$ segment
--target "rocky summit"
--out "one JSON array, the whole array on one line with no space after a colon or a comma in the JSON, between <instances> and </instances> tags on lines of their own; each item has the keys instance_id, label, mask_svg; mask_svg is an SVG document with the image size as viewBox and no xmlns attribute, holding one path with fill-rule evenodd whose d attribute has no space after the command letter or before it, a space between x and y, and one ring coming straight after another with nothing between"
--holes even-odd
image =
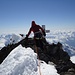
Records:
<instances>
[{"instance_id":1,"label":"rocky summit","mask_svg":"<svg viewBox=\"0 0 75 75\"><path fill-rule=\"evenodd\" d=\"M26 39L25 37L24 39L17 43L13 44L10 45L10 43L8 46L4 47L0 50L0 65L3 61L8 55L11 51L19 45L21 44L22 46L26 48L29 47L33 49L35 53L36 52L38 55L38 57L37 58L44 61L48 64L50 63L48 62L53 62L53 65L54 63L56 70L57 68L57 72L61 75L75 75L75 64L71 62L73 61L70 60L70 57L67 52L64 51L63 48L62 44L59 42L56 44L53 43L51 44L48 43L45 38L41 39L37 39L37 40L39 44L37 47L36 44L36 43L34 39L30 38ZM43 47L40 46L41 43L43 46Z\"/></svg>"}]
</instances>

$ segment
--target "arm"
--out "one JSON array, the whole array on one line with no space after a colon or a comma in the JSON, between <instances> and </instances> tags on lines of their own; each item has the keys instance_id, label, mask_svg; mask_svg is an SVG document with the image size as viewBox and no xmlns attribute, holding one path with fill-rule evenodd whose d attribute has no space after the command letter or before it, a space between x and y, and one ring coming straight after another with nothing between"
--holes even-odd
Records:
<instances>
[{"instance_id":1,"label":"arm","mask_svg":"<svg viewBox=\"0 0 75 75\"><path fill-rule=\"evenodd\" d=\"M46 34L43 28L38 25L39 27L39 29L41 29L43 33L44 36L46 36Z\"/></svg>"},{"instance_id":2,"label":"arm","mask_svg":"<svg viewBox=\"0 0 75 75\"><path fill-rule=\"evenodd\" d=\"M27 39L30 34L32 30L32 29L31 27L27 35L26 34Z\"/></svg>"}]
</instances>

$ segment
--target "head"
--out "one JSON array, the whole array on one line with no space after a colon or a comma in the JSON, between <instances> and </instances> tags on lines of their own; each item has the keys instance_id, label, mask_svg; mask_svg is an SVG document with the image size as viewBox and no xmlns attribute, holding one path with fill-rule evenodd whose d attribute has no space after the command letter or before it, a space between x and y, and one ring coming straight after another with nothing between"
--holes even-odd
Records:
<instances>
[{"instance_id":1,"label":"head","mask_svg":"<svg viewBox=\"0 0 75 75\"><path fill-rule=\"evenodd\" d=\"M34 26L36 25L35 21L32 21L31 25Z\"/></svg>"}]
</instances>

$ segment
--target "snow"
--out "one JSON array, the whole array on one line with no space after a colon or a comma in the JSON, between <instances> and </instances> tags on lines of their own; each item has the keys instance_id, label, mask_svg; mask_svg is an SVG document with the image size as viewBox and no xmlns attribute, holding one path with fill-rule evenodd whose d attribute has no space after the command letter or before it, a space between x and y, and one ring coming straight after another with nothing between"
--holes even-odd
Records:
<instances>
[{"instance_id":1,"label":"snow","mask_svg":"<svg viewBox=\"0 0 75 75\"><path fill-rule=\"evenodd\" d=\"M75 63L75 56L73 56L69 59L74 63Z\"/></svg>"},{"instance_id":2,"label":"snow","mask_svg":"<svg viewBox=\"0 0 75 75\"><path fill-rule=\"evenodd\" d=\"M0 35L0 49L5 46L7 46L9 44L13 44L19 42L22 38L20 35L16 34L2 34L4 35Z\"/></svg>"},{"instance_id":3,"label":"snow","mask_svg":"<svg viewBox=\"0 0 75 75\"><path fill-rule=\"evenodd\" d=\"M24 49L21 45L19 46L12 51L0 66L0 75L36 75L37 73L37 64L38 66L37 61L37 57L35 53L33 52L34 51L29 48L25 49L25 47Z\"/></svg>"},{"instance_id":4,"label":"snow","mask_svg":"<svg viewBox=\"0 0 75 75\"><path fill-rule=\"evenodd\" d=\"M0 75L39 75L39 71L38 70L40 65L41 74L44 75L50 75L48 74L53 75L58 75L56 70L54 66L55 65L50 65L49 63L49 65L44 62L42 64L41 61L39 66L38 61L40 60L37 60L37 54L35 53L34 52L31 48L24 48L20 45L12 51L0 66Z\"/></svg>"},{"instance_id":5,"label":"snow","mask_svg":"<svg viewBox=\"0 0 75 75\"><path fill-rule=\"evenodd\" d=\"M40 66L40 70L42 75L60 75L57 73L57 69L56 71L54 64L51 64L51 62L48 64L47 64L43 61L37 59L37 54L35 53L34 52L31 48L25 48L20 45L14 49L7 57L3 62L4 63L0 64L0 75L40 75L39 72L39 66ZM46 39L50 44L53 43L61 42L63 45L63 49L70 55L70 59L74 64L75 62L75 33L74 31L70 31L68 32L52 32L47 34ZM16 43L22 39L22 37L20 35L16 34L6 34L8 35L3 34L1 35L0 36L0 51L1 49L1 48L8 45L9 44ZM39 63L40 61L40 64Z\"/></svg>"},{"instance_id":6,"label":"snow","mask_svg":"<svg viewBox=\"0 0 75 75\"><path fill-rule=\"evenodd\" d=\"M46 64L44 61L43 64L42 62L40 68L41 66L41 74L44 75L60 75L56 73L58 72L57 71L54 66L55 65L50 64Z\"/></svg>"},{"instance_id":7,"label":"snow","mask_svg":"<svg viewBox=\"0 0 75 75\"><path fill-rule=\"evenodd\" d=\"M70 31L66 32L56 32L48 33L46 37L46 39L50 44L53 43L58 43L58 42L62 43L63 47L63 49L67 52L69 52L67 53L71 56L75 55L75 31Z\"/></svg>"}]
</instances>

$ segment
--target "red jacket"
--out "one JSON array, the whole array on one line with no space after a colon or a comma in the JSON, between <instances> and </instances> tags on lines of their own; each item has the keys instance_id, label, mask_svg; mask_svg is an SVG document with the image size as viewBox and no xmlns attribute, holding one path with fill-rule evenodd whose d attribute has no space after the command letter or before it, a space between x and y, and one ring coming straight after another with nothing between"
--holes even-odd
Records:
<instances>
[{"instance_id":1,"label":"red jacket","mask_svg":"<svg viewBox=\"0 0 75 75\"><path fill-rule=\"evenodd\" d=\"M38 25L36 25L35 21L32 21L32 25L28 33L28 37L30 34L32 30L33 32L34 33L40 31L41 30L44 34L44 32L43 28Z\"/></svg>"}]
</instances>

